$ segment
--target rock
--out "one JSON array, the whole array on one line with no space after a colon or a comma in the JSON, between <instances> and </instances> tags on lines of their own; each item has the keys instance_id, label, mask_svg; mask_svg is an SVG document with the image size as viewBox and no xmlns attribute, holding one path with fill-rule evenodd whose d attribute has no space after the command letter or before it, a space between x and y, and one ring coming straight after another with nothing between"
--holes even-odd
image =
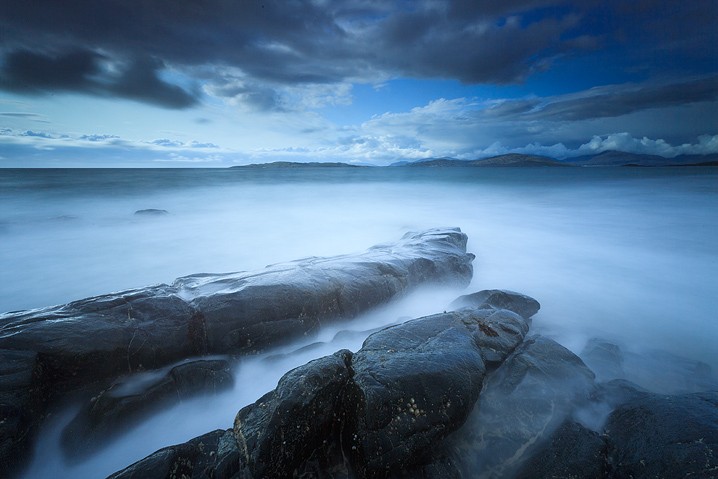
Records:
<instances>
[{"instance_id":1,"label":"rock","mask_svg":"<svg viewBox=\"0 0 718 479\"><path fill-rule=\"evenodd\" d=\"M349 425L345 431L344 444L351 444L350 456L353 466L362 477L380 477L388 473L397 473L413 466L434 463L429 460L438 441L461 426L471 411L481 389L486 369L485 355L492 362L502 361L522 341L527 327L524 319L508 311L477 309L440 314L407 322L372 334L352 359L354 375L347 388L347 420Z\"/></svg>"},{"instance_id":2,"label":"rock","mask_svg":"<svg viewBox=\"0 0 718 479\"><path fill-rule=\"evenodd\" d=\"M438 451L438 444L446 435L460 426L473 407L485 374L486 356L495 362L507 357L521 342L528 328L527 320L508 310L498 310L487 307L428 316L384 329L369 336L360 350L353 355L347 349L310 362L285 374L275 389L238 412L233 429L239 454L237 478L292 477L348 478L353 477L413 477L460 478L455 459ZM170 460L159 457L161 451L130 467L140 478L143 467L154 467L160 458L164 468Z\"/></svg>"},{"instance_id":3,"label":"rock","mask_svg":"<svg viewBox=\"0 0 718 479\"><path fill-rule=\"evenodd\" d=\"M603 436L571 421L564 423L543 446L538 449L517 475L517 479L535 477L640 478L673 477L715 477L718 472L718 392L708 392L683 395L665 396L637 390L624 381L614 381L608 389L613 391L608 395L615 398L621 395L622 403L610 414Z\"/></svg>"},{"instance_id":4,"label":"rock","mask_svg":"<svg viewBox=\"0 0 718 479\"><path fill-rule=\"evenodd\" d=\"M535 336L524 341L500 367L488 377L475 408L468 420L447 443L465 477L509 477L517 472L521 464L533 454L536 445L547 439L556 428L561 425L577 406L587 402L594 387L594 375L576 355L557 343L545 337Z\"/></svg>"},{"instance_id":5,"label":"rock","mask_svg":"<svg viewBox=\"0 0 718 479\"><path fill-rule=\"evenodd\" d=\"M626 353L624 357L624 368L626 372L626 379L636 383L648 390L656 393L673 395L712 390L718 390L718 383L710 366L704 362L660 350L651 350L647 351Z\"/></svg>"},{"instance_id":6,"label":"rock","mask_svg":"<svg viewBox=\"0 0 718 479\"><path fill-rule=\"evenodd\" d=\"M451 303L450 307L453 309L458 309L466 307L472 308L489 306L498 309L507 309L527 319L537 313L540 308L540 304L534 298L514 292L505 290L483 290L472 294L461 296Z\"/></svg>"},{"instance_id":7,"label":"rock","mask_svg":"<svg viewBox=\"0 0 718 479\"><path fill-rule=\"evenodd\" d=\"M654 393L667 394L681 394L718 389L718 383L709 364L661 350L633 351L624 351L617 345L603 339L593 338L586 345L580 355L585 362L596 374L599 381L608 381L614 379L626 379Z\"/></svg>"},{"instance_id":8,"label":"rock","mask_svg":"<svg viewBox=\"0 0 718 479\"><path fill-rule=\"evenodd\" d=\"M200 394L214 393L231 388L234 382L228 360L194 360L174 367L166 371L142 373L140 378L132 376L123 380L118 380L110 387L88 401L63 431L62 436L62 445L65 452L72 457L82 457L93 452L102 446L110 439L162 407L167 407Z\"/></svg>"},{"instance_id":9,"label":"rock","mask_svg":"<svg viewBox=\"0 0 718 479\"><path fill-rule=\"evenodd\" d=\"M162 209L143 209L135 211L134 215L145 216L162 216L169 215L169 211Z\"/></svg>"},{"instance_id":10,"label":"rock","mask_svg":"<svg viewBox=\"0 0 718 479\"><path fill-rule=\"evenodd\" d=\"M239 455L234 435L231 430L217 430L193 439L185 443L164 448L116 473L112 474L108 479L140 479L155 478L198 479L203 478L226 479L237 476Z\"/></svg>"},{"instance_id":11,"label":"rock","mask_svg":"<svg viewBox=\"0 0 718 479\"><path fill-rule=\"evenodd\" d=\"M464 287L471 279L473 255L465 253L466 236L456 229L443 229L405 235L397 244L375 246L363 254L330 258L310 258L295 262L271 266L257 274L237 273L222 275L196 275L178 279L174 285L180 295L203 314L209 350L216 353L256 352L298 336L316 331L322 324L352 318L360 313L407 292L412 288L426 282L443 282Z\"/></svg>"},{"instance_id":12,"label":"rock","mask_svg":"<svg viewBox=\"0 0 718 479\"><path fill-rule=\"evenodd\" d=\"M672 396L650 394L630 401L618 407L609 417L605 431L610 444L609 461L614 477L635 479L661 477L715 477L718 473L718 391Z\"/></svg>"},{"instance_id":13,"label":"rock","mask_svg":"<svg viewBox=\"0 0 718 479\"><path fill-rule=\"evenodd\" d=\"M625 372L623 368L623 354L619 346L605 340L594 338L589 340L580 355L582 359L596 375L598 380L605 381L625 378Z\"/></svg>"},{"instance_id":14,"label":"rock","mask_svg":"<svg viewBox=\"0 0 718 479\"><path fill-rule=\"evenodd\" d=\"M37 353L28 351L0 350L0 477L8 477L14 472L17 465L16 458L29 447L30 442L35 433L38 417L42 415L42 402L45 392L39 389L40 380L42 372L38 366Z\"/></svg>"},{"instance_id":15,"label":"rock","mask_svg":"<svg viewBox=\"0 0 718 479\"><path fill-rule=\"evenodd\" d=\"M606 460L607 444L599 434L586 428L580 424L569 420L560 426L554 433L549 440L542 444L529 460L525 463L514 479L550 478L574 478L599 479L607 477L607 464Z\"/></svg>"},{"instance_id":16,"label":"rock","mask_svg":"<svg viewBox=\"0 0 718 479\"><path fill-rule=\"evenodd\" d=\"M275 390L267 394L251 405L239 410L234 423L234 432L239 448L242 468L247 470L250 477L292 477L296 470L303 467L308 458L329 444L338 444L338 434L342 419L342 405L343 393L351 374L350 368L351 352L346 349L333 354L310 362L285 374L280 380Z\"/></svg>"},{"instance_id":17,"label":"rock","mask_svg":"<svg viewBox=\"0 0 718 479\"><path fill-rule=\"evenodd\" d=\"M632 400L645 397L651 393L632 382L620 379L617 379L606 382L597 384L591 399L594 402L606 404L611 411L620 405Z\"/></svg>"},{"instance_id":18,"label":"rock","mask_svg":"<svg viewBox=\"0 0 718 479\"><path fill-rule=\"evenodd\" d=\"M154 369L187 357L199 355L207 352L203 321L200 313L177 295L177 290L161 285L142 289L133 290L86 299L57 307L0 315L0 347L10 349L36 351L45 376L55 390L71 390L98 380L147 369Z\"/></svg>"},{"instance_id":19,"label":"rock","mask_svg":"<svg viewBox=\"0 0 718 479\"><path fill-rule=\"evenodd\" d=\"M16 419L15 415L39 402L41 411L58 397L94 382L108 382L121 375L163 367L186 358L212 354L251 354L316 330L321 323L347 319L404 293L425 282L437 282L465 286L471 280L473 255L466 253L467 237L456 227L407 234L398 242L376 246L361 254L324 258L313 258L272 266L255 273L205 274L180 278L172 285L160 285L90 298L60 306L0 315L0 359L8 354L2 351L20 351L37 359L23 363L22 377L34 377L28 390L33 392L14 407L7 408L9 421L20 425L12 433L9 443L21 443L40 419L41 413L33 414L31 423ZM0 375L0 381L11 381L0 388L13 389L12 381ZM37 396L36 391L53 392L51 397ZM43 372L40 376L32 376L35 370Z\"/></svg>"}]
</instances>

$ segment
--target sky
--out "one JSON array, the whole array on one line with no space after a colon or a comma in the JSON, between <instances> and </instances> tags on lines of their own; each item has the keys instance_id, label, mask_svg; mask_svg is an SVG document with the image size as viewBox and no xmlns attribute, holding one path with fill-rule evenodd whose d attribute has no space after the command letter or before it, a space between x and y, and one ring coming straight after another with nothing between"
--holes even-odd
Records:
<instances>
[{"instance_id":1,"label":"sky","mask_svg":"<svg viewBox=\"0 0 718 479\"><path fill-rule=\"evenodd\" d=\"M377 165L434 157L473 159L514 152L564 158L613 150L671 156L718 153L718 0L484 0L346 0L263 0L26 0L5 3L0 11L0 167L220 167L274 161L331 161Z\"/></svg>"}]
</instances>

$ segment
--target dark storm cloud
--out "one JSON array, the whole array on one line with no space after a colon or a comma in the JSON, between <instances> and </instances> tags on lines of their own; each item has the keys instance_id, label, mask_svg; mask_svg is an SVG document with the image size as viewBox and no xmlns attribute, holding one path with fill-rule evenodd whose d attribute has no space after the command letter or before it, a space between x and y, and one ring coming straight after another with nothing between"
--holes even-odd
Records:
<instances>
[{"instance_id":1,"label":"dark storm cloud","mask_svg":"<svg viewBox=\"0 0 718 479\"><path fill-rule=\"evenodd\" d=\"M157 71L161 66L160 62L141 58L134 61L118 75L110 75L102 69L101 64L105 57L93 51L85 49L78 49L58 54L47 54L21 49L7 53L4 62L0 67L0 87L10 91L30 93L44 93L56 91L73 91L105 96L117 96L150 103L169 108L183 108L193 105L196 101L196 97L179 87L162 81L157 75Z\"/></svg>"},{"instance_id":2,"label":"dark storm cloud","mask_svg":"<svg viewBox=\"0 0 718 479\"><path fill-rule=\"evenodd\" d=\"M286 86L358 81L371 82L402 76L455 79L465 83L516 83L534 72L549 68L554 61L604 48L617 51L616 63L632 59L625 67L653 70L668 65L676 71L685 71L684 57L707 69L717 53L710 12L715 10L713 0L695 0L690 2L594 0L495 0L478 2L474 0L395 2L366 0L335 2L312 1L136 0L77 0L71 1L37 0L9 2L0 10L0 54L4 53L2 88L28 92L56 90L86 91L97 94L112 94L174 108L190 107L196 100L195 94L159 78L165 64L192 76L202 69L204 79L219 96L231 96L258 109L276 110L283 108L276 91ZM130 65L110 87L96 80L102 60ZM240 70L245 82L237 86L227 79L228 70Z\"/></svg>"},{"instance_id":3,"label":"dark storm cloud","mask_svg":"<svg viewBox=\"0 0 718 479\"><path fill-rule=\"evenodd\" d=\"M97 60L101 57L92 51L84 50L74 50L55 56L47 55L27 50L15 50L6 55L0 78L0 85L9 90L22 91L67 90L88 90L93 83L90 77L99 71Z\"/></svg>"},{"instance_id":4,"label":"dark storm cloud","mask_svg":"<svg viewBox=\"0 0 718 479\"><path fill-rule=\"evenodd\" d=\"M141 58L134 61L121 75L116 81L107 87L107 91L122 97L154 104L169 108L184 108L194 105L197 100L195 96L178 86L167 83L158 77L158 69L162 67L161 62L145 58Z\"/></svg>"}]
</instances>

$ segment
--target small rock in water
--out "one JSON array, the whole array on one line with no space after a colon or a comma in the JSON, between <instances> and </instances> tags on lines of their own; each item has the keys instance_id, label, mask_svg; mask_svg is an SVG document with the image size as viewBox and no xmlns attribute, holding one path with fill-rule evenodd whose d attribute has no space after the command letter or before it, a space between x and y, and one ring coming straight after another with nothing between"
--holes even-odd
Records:
<instances>
[{"instance_id":1,"label":"small rock in water","mask_svg":"<svg viewBox=\"0 0 718 479\"><path fill-rule=\"evenodd\" d=\"M169 211L162 209L143 209L135 211L134 215L147 216L162 216L169 215Z\"/></svg>"}]
</instances>

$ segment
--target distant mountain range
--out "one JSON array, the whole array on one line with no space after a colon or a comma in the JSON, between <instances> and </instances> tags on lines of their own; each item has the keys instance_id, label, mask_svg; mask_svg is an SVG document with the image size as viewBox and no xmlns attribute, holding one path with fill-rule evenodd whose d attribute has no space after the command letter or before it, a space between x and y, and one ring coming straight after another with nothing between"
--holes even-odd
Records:
<instances>
[{"instance_id":1,"label":"distant mountain range","mask_svg":"<svg viewBox=\"0 0 718 479\"><path fill-rule=\"evenodd\" d=\"M683 155L670 158L654 155L636 154L617 151L605 151L598 154L581 156L560 160L544 156L519 154L506 154L483 159L471 160L462 160L451 158L430 158L409 162L404 161L395 163L389 166L416 167L537 167L604 166L641 166L645 167L670 166L718 166L718 154L702 155Z\"/></svg>"},{"instance_id":2,"label":"distant mountain range","mask_svg":"<svg viewBox=\"0 0 718 479\"><path fill-rule=\"evenodd\" d=\"M630 153L610 150L593 155L586 155L560 160L544 156L520 154L506 154L483 159L467 160L446 157L438 158L429 158L412 161L403 161L392 163L390 167L452 168L459 167L609 167L625 166L644 167L679 166L718 166L718 154L700 155L682 155L671 158L653 155ZM268 169L311 168L343 168L361 168L366 166L335 162L296 162L279 161L275 162L234 166L230 168Z\"/></svg>"},{"instance_id":3,"label":"distant mountain range","mask_svg":"<svg viewBox=\"0 0 718 479\"><path fill-rule=\"evenodd\" d=\"M570 158L565 162L582 166L642 166L646 167L659 166L718 166L718 154L702 155L680 155L672 158L668 158L656 155L638 154L610 150L594 155L588 155Z\"/></svg>"}]
</instances>

